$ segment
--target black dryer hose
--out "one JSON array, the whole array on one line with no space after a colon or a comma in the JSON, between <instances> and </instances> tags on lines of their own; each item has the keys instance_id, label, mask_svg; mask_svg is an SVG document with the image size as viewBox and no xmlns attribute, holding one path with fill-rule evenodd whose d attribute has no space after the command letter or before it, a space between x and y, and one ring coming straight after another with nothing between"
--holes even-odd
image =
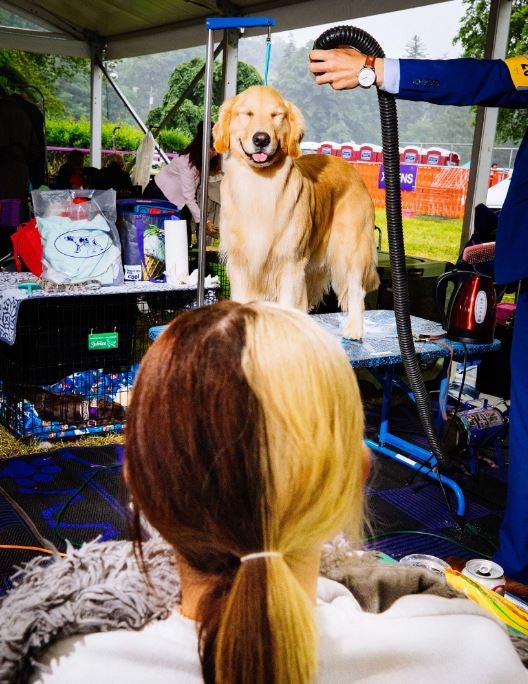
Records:
<instances>
[{"instance_id":1,"label":"black dryer hose","mask_svg":"<svg viewBox=\"0 0 528 684\"><path fill-rule=\"evenodd\" d=\"M408 380L414 395L420 420L439 468L447 471L451 469L452 463L445 454L434 426L430 398L424 382L415 351L411 322L401 209L400 169L398 125L395 96L378 89L378 98L380 113L386 193L386 210L394 308L399 344ZM365 54L382 58L386 56L375 39L362 29L351 26L339 26L328 29L314 41L313 49L332 49L341 46L351 47Z\"/></svg>"}]
</instances>

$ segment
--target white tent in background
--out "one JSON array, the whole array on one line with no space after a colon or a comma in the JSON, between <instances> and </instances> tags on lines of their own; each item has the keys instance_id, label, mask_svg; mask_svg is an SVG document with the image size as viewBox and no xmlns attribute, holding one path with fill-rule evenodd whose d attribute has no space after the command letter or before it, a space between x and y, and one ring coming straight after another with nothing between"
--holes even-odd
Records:
<instances>
[{"instance_id":1,"label":"white tent in background","mask_svg":"<svg viewBox=\"0 0 528 684\"><path fill-rule=\"evenodd\" d=\"M510 179L508 178L493 185L489 188L487 193L486 204L489 208L494 209L498 209L502 208L505 198L509 188L510 183Z\"/></svg>"}]
</instances>

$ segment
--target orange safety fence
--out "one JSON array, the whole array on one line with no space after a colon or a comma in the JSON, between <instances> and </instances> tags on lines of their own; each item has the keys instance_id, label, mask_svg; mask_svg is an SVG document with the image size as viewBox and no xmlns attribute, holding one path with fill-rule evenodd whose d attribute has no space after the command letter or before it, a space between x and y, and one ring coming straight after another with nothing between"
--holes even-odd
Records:
<instances>
[{"instance_id":1,"label":"orange safety fence","mask_svg":"<svg viewBox=\"0 0 528 684\"><path fill-rule=\"evenodd\" d=\"M469 174L468 168L418 165L415 190L411 191L402 191L402 208L403 214L409 216L414 214L450 218L463 218ZM376 208L385 208L385 190L378 187L380 163L352 162L362 177L371 196Z\"/></svg>"}]
</instances>

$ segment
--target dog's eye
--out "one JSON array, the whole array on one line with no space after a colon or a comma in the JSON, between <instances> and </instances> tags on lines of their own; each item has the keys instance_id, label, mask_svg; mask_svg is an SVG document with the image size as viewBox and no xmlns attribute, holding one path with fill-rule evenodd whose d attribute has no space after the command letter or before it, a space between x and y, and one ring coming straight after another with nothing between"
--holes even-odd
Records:
<instances>
[{"instance_id":1,"label":"dog's eye","mask_svg":"<svg viewBox=\"0 0 528 684\"><path fill-rule=\"evenodd\" d=\"M284 118L285 114L282 112L275 112L271 114L271 117L274 119L280 119Z\"/></svg>"},{"instance_id":2,"label":"dog's eye","mask_svg":"<svg viewBox=\"0 0 528 684\"><path fill-rule=\"evenodd\" d=\"M244 112L240 112L240 116L245 117L251 118L253 116L253 112L251 111L242 111Z\"/></svg>"}]
</instances>

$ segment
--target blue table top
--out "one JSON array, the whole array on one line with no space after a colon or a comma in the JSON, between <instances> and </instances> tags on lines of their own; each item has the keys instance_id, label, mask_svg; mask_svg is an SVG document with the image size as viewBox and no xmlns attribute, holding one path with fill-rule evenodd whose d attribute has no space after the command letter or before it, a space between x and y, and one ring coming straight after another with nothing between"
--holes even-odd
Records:
<instances>
[{"instance_id":1,"label":"blue table top","mask_svg":"<svg viewBox=\"0 0 528 684\"><path fill-rule=\"evenodd\" d=\"M392 310L369 310L364 312L364 339L360 342L342 338L341 332L347 313L314 314L313 318L331 334L339 338L353 367L368 368L395 365L403 362L397 335L395 314ZM452 348L455 358L462 358L465 352L469 358L500 349L500 342L496 340L489 344L464 344L442 336L438 341ZM415 347L418 358L422 361L432 361L450 356L449 349L434 342L415 342ZM411 316L412 331L415 336L437 336L445 333L439 323L417 317ZM149 329L149 339L155 340L166 326L156 326Z\"/></svg>"},{"instance_id":2,"label":"blue table top","mask_svg":"<svg viewBox=\"0 0 528 684\"><path fill-rule=\"evenodd\" d=\"M360 342L342 338L341 332L347 313L316 314L312 317L331 334L338 337L349 358L352 366L366 368L395 365L403 362L396 330L396 322L394 310L366 310L364 314L364 339ZM500 341L496 340L489 344L464 344L442 336L438 341L452 348L455 358L462 358L465 352L469 358L500 349ZM418 358L422 361L432 361L450 356L449 349L432 341L415 341L415 347ZM415 337L445 335L445 331L439 323L417 317L411 316L412 333Z\"/></svg>"}]
</instances>

